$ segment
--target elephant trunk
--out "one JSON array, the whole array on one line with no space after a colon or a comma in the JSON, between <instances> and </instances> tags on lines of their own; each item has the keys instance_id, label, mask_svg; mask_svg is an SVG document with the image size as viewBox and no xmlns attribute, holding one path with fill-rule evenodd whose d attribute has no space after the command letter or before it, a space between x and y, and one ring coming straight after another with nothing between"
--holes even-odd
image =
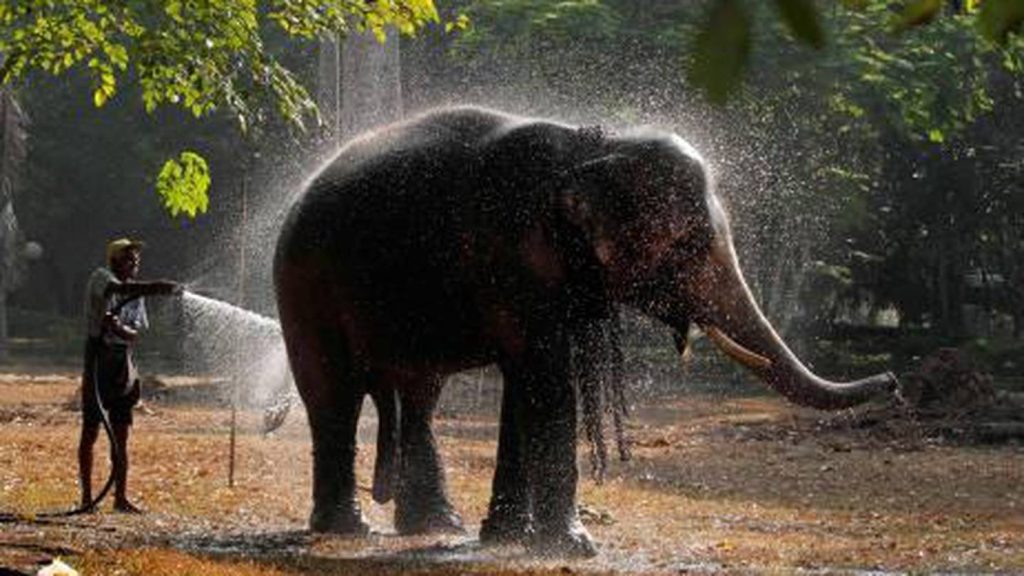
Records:
<instances>
[{"instance_id":1,"label":"elephant trunk","mask_svg":"<svg viewBox=\"0 0 1024 576\"><path fill-rule=\"evenodd\" d=\"M895 376L888 372L850 382L832 382L816 376L792 353L760 310L740 271L734 249L729 239L719 239L713 244L708 258L700 273L696 274L686 284L691 300L697 307L696 320L720 349L750 370L771 387L797 404L822 409L838 409L852 406L874 398L891 394L898 385Z\"/></svg>"}]
</instances>

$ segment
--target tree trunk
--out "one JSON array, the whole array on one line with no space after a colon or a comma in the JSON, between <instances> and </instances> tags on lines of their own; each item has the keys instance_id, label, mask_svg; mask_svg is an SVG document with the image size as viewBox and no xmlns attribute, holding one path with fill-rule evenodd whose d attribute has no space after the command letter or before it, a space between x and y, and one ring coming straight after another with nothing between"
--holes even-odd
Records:
<instances>
[{"instance_id":1,"label":"tree trunk","mask_svg":"<svg viewBox=\"0 0 1024 576\"><path fill-rule=\"evenodd\" d=\"M327 137L336 145L340 143L340 110L341 106L340 93L340 48L338 40L334 38L321 40L318 53L317 102L324 124Z\"/></svg>"},{"instance_id":2,"label":"tree trunk","mask_svg":"<svg viewBox=\"0 0 1024 576\"><path fill-rule=\"evenodd\" d=\"M385 43L379 42L373 34L352 32L345 38L341 58L341 94L340 131L342 140L347 140L366 130L397 120L402 116L402 94L400 74L401 68L398 32L389 29Z\"/></svg>"},{"instance_id":3,"label":"tree trunk","mask_svg":"<svg viewBox=\"0 0 1024 576\"><path fill-rule=\"evenodd\" d=\"M21 261L20 254L22 243L13 207L14 193L18 185L22 167L26 154L25 116L12 95L8 90L0 90L0 360L5 360L7 355L7 338L8 334L6 306L8 292L12 291L18 284Z\"/></svg>"}]
</instances>

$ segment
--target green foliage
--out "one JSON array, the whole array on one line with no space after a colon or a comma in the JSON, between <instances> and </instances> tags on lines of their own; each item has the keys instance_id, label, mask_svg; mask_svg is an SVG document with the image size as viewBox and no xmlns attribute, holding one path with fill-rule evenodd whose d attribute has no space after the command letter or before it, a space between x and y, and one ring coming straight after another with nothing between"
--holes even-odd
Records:
<instances>
[{"instance_id":1,"label":"green foliage","mask_svg":"<svg viewBox=\"0 0 1024 576\"><path fill-rule=\"evenodd\" d=\"M1024 3L1019 0L987 0L981 4L978 22L982 33L989 39L1002 43L1009 42L1010 33L1015 31L1019 33L1024 25Z\"/></svg>"},{"instance_id":2,"label":"green foliage","mask_svg":"<svg viewBox=\"0 0 1024 576\"><path fill-rule=\"evenodd\" d=\"M191 218L195 218L197 214L206 213L208 205L208 189L211 181L207 164L204 158L193 152L185 151L180 154L180 162L173 158L166 161L157 179L156 190L171 217L175 217L182 213L186 214Z\"/></svg>"},{"instance_id":3,"label":"green foliage","mask_svg":"<svg viewBox=\"0 0 1024 576\"><path fill-rule=\"evenodd\" d=\"M836 53L833 67L838 73L837 91L844 93L839 102L854 104L846 110L855 114L871 106L874 112L872 120L883 129L904 131L919 141L941 145L992 108L992 99L988 92L991 71L1002 49L988 42L974 30L974 15L952 15L898 34L889 34L877 25L886 18L896 18L896 28L908 27L922 22L928 15L926 3L915 2L894 16L885 0L871 0L860 10L842 14L836 21L835 35Z\"/></svg>"},{"instance_id":4,"label":"green foliage","mask_svg":"<svg viewBox=\"0 0 1024 576\"><path fill-rule=\"evenodd\" d=\"M1012 47L1015 41L1012 31L1020 28L1024 5L1020 0L995 0L966 2L961 13L942 15L943 0L845 0L830 10L826 19L816 0L775 0L775 14L752 0L706 0L703 23L693 27L692 20L702 4L648 2L640 9L622 0L466 0L464 8L473 23L458 45L465 54L491 50L526 52L522 47L555 45L566 46L583 42L610 43L609 50L624 39L685 53L690 64L688 80L715 102L724 102L740 85L755 53L754 39L763 44L767 38L761 31L784 34L818 50L840 43L839 66L848 68L850 55L865 62L858 81L873 83L883 76L900 77L893 66L912 67L923 61L929 75L948 80L938 67L950 54L979 53L994 47L981 48L985 36ZM895 98L906 103L902 111L919 116L910 123L926 140L944 141L946 133L954 128L949 122L932 122L936 110L946 105L934 94L923 94L916 86L892 91ZM981 92L974 94L971 116L987 108ZM957 72L967 72L969 85L975 81L971 64L957 61ZM1019 65L1021 59L1007 56L1007 66ZM871 46L851 47L855 42ZM787 74L785 67L776 73Z\"/></svg>"},{"instance_id":5,"label":"green foliage","mask_svg":"<svg viewBox=\"0 0 1024 576\"><path fill-rule=\"evenodd\" d=\"M613 37L620 31L621 19L617 11L602 0L476 0L469 3L456 21L466 28L459 42L460 49L465 53L473 53L485 45L490 48L506 51L515 51L525 45L574 42L592 40L607 40Z\"/></svg>"},{"instance_id":6,"label":"green foliage","mask_svg":"<svg viewBox=\"0 0 1024 576\"><path fill-rule=\"evenodd\" d=\"M690 73L690 79L696 85L702 87L713 102L723 102L740 82L750 54L750 22L742 3L737 0L723 0L715 5L704 28L697 37L694 48L693 63Z\"/></svg>"},{"instance_id":7,"label":"green foliage","mask_svg":"<svg viewBox=\"0 0 1024 576\"><path fill-rule=\"evenodd\" d=\"M270 8L267 18L276 23L289 35L312 39L331 31L345 33L352 29L372 32L381 42L385 41L387 27L391 25L406 35L412 35L427 22L438 22L439 18L432 0L389 0L385 1L359 0L337 0L326 2L319 0L274 0L269 2Z\"/></svg>"},{"instance_id":8,"label":"green foliage","mask_svg":"<svg viewBox=\"0 0 1024 576\"><path fill-rule=\"evenodd\" d=\"M912 27L921 25L932 21L940 12L942 8L942 0L912 0L905 5L900 13L893 18L893 29L897 31L904 31Z\"/></svg>"},{"instance_id":9,"label":"green foliage","mask_svg":"<svg viewBox=\"0 0 1024 576\"><path fill-rule=\"evenodd\" d=\"M825 34L820 22L819 16L812 0L776 0L776 4L780 12L781 17L797 39L816 48L822 48L825 44Z\"/></svg>"},{"instance_id":10,"label":"green foliage","mask_svg":"<svg viewBox=\"0 0 1024 576\"><path fill-rule=\"evenodd\" d=\"M21 81L35 71L59 75L78 68L91 78L93 104L103 106L116 96L120 85L135 83L141 88L142 104L148 112L167 104L183 108L196 117L205 117L220 109L234 117L243 133L273 117L281 117L302 131L307 121L321 122L314 101L293 73L265 48L264 37L272 28L304 40L352 30L370 31L383 41L385 28L392 25L404 34L412 34L420 27L439 20L433 0L127 0L0 0L0 54L5 55L0 70L0 83L7 85ZM169 190L186 190L189 186L171 186Z\"/></svg>"},{"instance_id":11,"label":"green foliage","mask_svg":"<svg viewBox=\"0 0 1024 576\"><path fill-rule=\"evenodd\" d=\"M975 71L985 67L984 63L958 60L965 53L975 56L996 48L983 45L983 39L996 40L1007 54L1020 53L1011 32L1019 31L1024 21L1024 3L1020 0L989 0L985 2L967 2L961 13L940 18L944 0L910 0L895 4L888 0L845 0L843 10L833 10L833 19L841 23L833 32L835 43L868 42L855 57L881 66L868 65L860 78L869 84L894 71L892 64L901 68L892 78L905 80L907 71L927 69L928 81L940 78L939 90L928 93L917 83L904 89L895 84L888 86L896 100L905 101L902 112L913 128L933 143L945 142L945 132L961 127L963 118L938 120L937 108L947 107L965 114L968 120L989 106L983 91L964 90L970 97L967 102L948 106L937 92L952 89L949 85L959 72L966 74L965 85L978 84ZM713 0L709 6L709 16L695 43L690 80L716 102L722 102L739 85L751 48L751 37L756 27L772 28L776 24L761 15L751 18L756 5L738 0ZM799 41L819 49L826 46L826 35L815 0L776 0L779 16L789 32ZM956 72L941 73L943 65L957 68ZM1019 62L1019 58L1007 57L1008 67ZM890 51L889 44L898 47Z\"/></svg>"}]
</instances>

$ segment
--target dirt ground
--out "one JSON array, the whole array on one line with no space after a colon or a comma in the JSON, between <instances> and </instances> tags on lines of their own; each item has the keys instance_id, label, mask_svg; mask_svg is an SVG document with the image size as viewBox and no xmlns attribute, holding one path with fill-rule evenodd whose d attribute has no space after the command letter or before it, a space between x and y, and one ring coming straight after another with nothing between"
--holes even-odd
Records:
<instances>
[{"instance_id":1,"label":"dirt ground","mask_svg":"<svg viewBox=\"0 0 1024 576\"><path fill-rule=\"evenodd\" d=\"M399 538L392 533L391 507L374 505L364 491L365 511L379 534L363 540L310 535L303 531L310 504L310 448L304 418L297 412L270 438L257 433L260 413L242 412L235 487L227 487L229 411L195 402L198 382L169 379L170 387L138 412L132 440L130 492L148 512L142 516L113 514L107 501L99 513L66 519L33 518L32 512L72 507L77 497L75 450L80 415L69 405L78 384L74 374L30 375L0 375L0 512L22 513L21 521L0 524L0 573L35 573L40 563L59 556L83 574L213 574L252 575L417 573L421 574L730 573L880 574L913 572L1024 573L1024 448L1015 443L974 447L914 433L911 425L900 437L882 438L843 422L857 419L794 408L775 396L736 398L694 394L637 408L630 431L635 443L633 461L612 463L608 481L600 487L588 478L587 447L580 445L580 499L591 534L601 543L601 556L587 561L536 561L517 549L481 549L474 536L485 511L494 461L497 431L494 414L447 415L437 422L451 493L471 532L465 537ZM373 422L366 417L359 461L361 485L368 486L373 454ZM106 478L104 447L97 450L97 483Z\"/></svg>"}]
</instances>

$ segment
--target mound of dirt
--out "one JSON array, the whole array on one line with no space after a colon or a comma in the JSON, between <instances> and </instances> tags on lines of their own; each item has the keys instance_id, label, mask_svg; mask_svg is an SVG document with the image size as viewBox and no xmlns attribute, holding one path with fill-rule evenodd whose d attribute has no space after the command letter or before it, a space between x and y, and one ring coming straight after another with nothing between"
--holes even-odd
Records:
<instances>
[{"instance_id":1,"label":"mound of dirt","mask_svg":"<svg viewBox=\"0 0 1024 576\"><path fill-rule=\"evenodd\" d=\"M980 415L997 405L997 394L992 385L991 377L975 370L968 357L956 348L943 348L922 360L920 367L915 371L904 375L901 379L900 394L905 405L920 417L945 417L972 414Z\"/></svg>"},{"instance_id":2,"label":"mound of dirt","mask_svg":"<svg viewBox=\"0 0 1024 576\"><path fill-rule=\"evenodd\" d=\"M837 450L886 446L898 450L918 450L925 444L946 444L963 445L1024 443L1024 394L999 390L993 386L992 377L975 369L966 354L955 348L944 348L923 359L916 370L902 375L898 396L886 404L872 404L824 416L819 412L803 412L785 422L770 419L763 422L746 422L725 433L741 441L785 441L795 443L813 441Z\"/></svg>"},{"instance_id":3,"label":"mound of dirt","mask_svg":"<svg viewBox=\"0 0 1024 576\"><path fill-rule=\"evenodd\" d=\"M1024 399L1022 395L998 390L994 387L991 377L975 369L968 356L956 348L943 348L923 359L917 369L900 377L899 399L885 406L871 407L855 414L840 416L834 424L864 430L879 438L901 439L910 436L926 439L942 439L962 444L986 444L1024 441Z\"/></svg>"}]
</instances>

